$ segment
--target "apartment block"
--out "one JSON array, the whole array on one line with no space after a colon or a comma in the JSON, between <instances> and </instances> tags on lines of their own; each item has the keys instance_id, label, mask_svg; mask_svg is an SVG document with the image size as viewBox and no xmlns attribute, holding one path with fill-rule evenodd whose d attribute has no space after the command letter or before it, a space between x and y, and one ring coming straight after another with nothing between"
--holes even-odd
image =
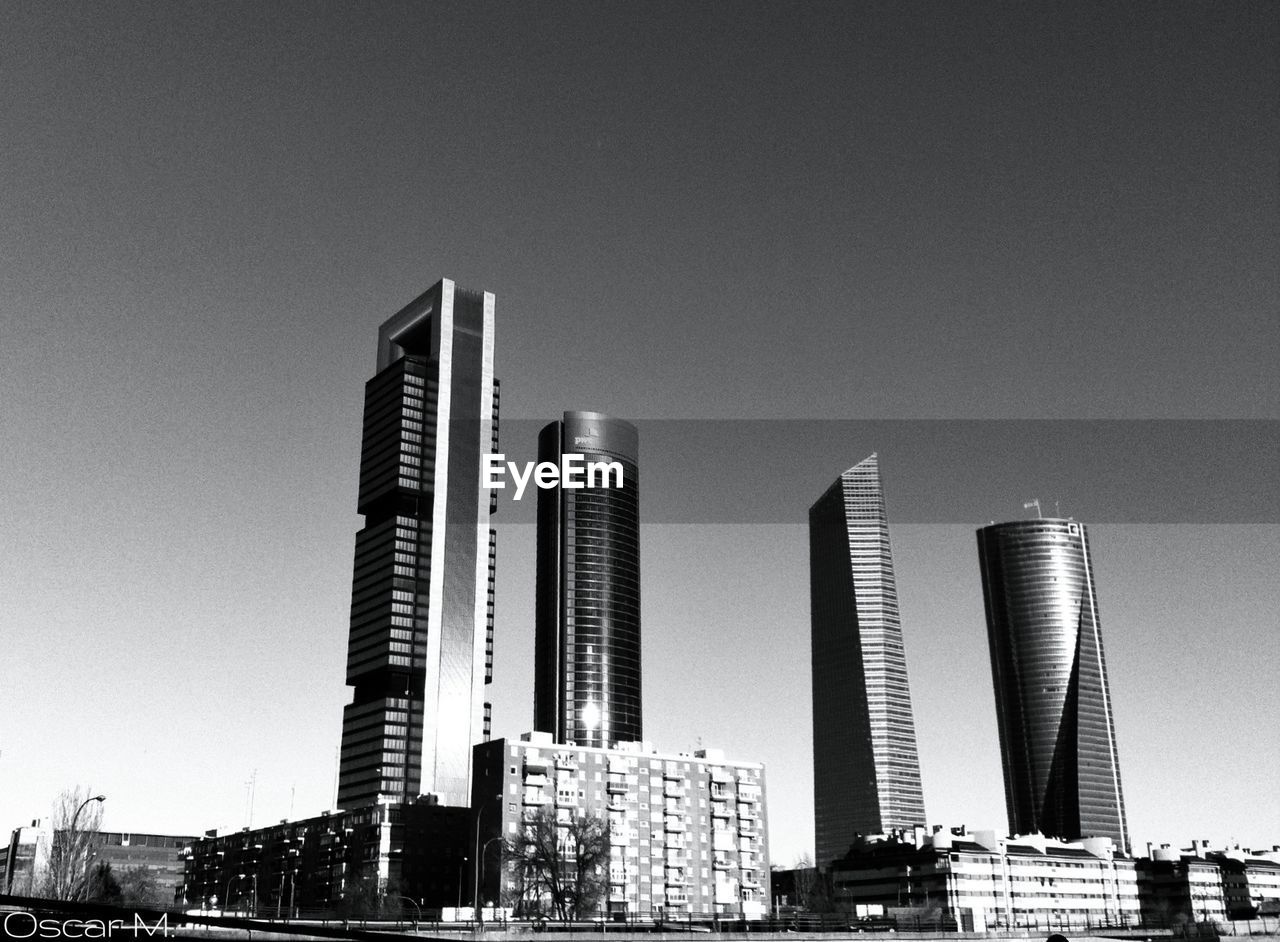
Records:
<instances>
[{"instance_id":1,"label":"apartment block","mask_svg":"<svg viewBox=\"0 0 1280 942\"><path fill-rule=\"evenodd\" d=\"M520 909L515 878L502 867L502 844L519 835L523 825L542 808L553 808L559 822L590 815L609 821L611 842L607 895L601 910L615 917L665 919L712 917L756 919L766 916L770 895L763 765L726 759L715 749L677 754L659 754L648 743L620 743L613 749L556 744L549 733L528 733L520 741L498 740L476 746L473 766L476 849L483 858L482 898Z\"/></svg>"},{"instance_id":2,"label":"apartment block","mask_svg":"<svg viewBox=\"0 0 1280 942\"><path fill-rule=\"evenodd\" d=\"M456 906L461 897L466 856L467 810L424 801L382 804L259 828L222 833L211 831L186 846L184 876L175 901L185 908L230 910L263 917L280 917L318 911L332 911L356 898L411 898L424 910Z\"/></svg>"},{"instance_id":3,"label":"apartment block","mask_svg":"<svg viewBox=\"0 0 1280 942\"><path fill-rule=\"evenodd\" d=\"M859 916L892 918L906 928L917 925L951 926L966 931L1019 928L1040 930L1135 926L1140 923L1141 910L1135 861L1117 854L1114 844L1108 837L1069 842L1034 835L997 839L993 831L970 832L961 827L928 833L922 828L883 835L858 843L832 867L833 894L839 908Z\"/></svg>"}]
</instances>

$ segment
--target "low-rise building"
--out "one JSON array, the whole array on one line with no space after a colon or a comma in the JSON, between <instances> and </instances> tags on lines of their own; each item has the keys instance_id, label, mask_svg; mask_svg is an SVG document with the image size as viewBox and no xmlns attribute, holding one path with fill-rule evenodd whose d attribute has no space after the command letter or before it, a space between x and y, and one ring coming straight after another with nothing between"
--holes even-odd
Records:
<instances>
[{"instance_id":1,"label":"low-rise building","mask_svg":"<svg viewBox=\"0 0 1280 942\"><path fill-rule=\"evenodd\" d=\"M1203 922L1222 923L1227 920L1227 907L1223 873L1218 861L1200 857L1198 850L1185 852L1165 846L1149 850L1149 856L1136 861L1144 924L1151 927L1168 927L1187 922Z\"/></svg>"},{"instance_id":2,"label":"low-rise building","mask_svg":"<svg viewBox=\"0 0 1280 942\"><path fill-rule=\"evenodd\" d=\"M1138 925L1141 916L1134 860L1117 854L1110 838L1090 838L1069 842L1033 835L998 839L993 831L970 832L962 827L928 833L924 828L876 836L856 844L831 869L833 900L840 909L857 917L894 918L905 925L951 925L967 931L1010 928L1061 929Z\"/></svg>"},{"instance_id":3,"label":"low-rise building","mask_svg":"<svg viewBox=\"0 0 1280 942\"><path fill-rule=\"evenodd\" d=\"M124 832L97 832L88 837L87 864L90 869L102 863L109 864L117 880L121 880L130 871L140 871L151 885L155 895L155 902L169 903L183 882L185 867L185 850L195 840L195 836L129 833Z\"/></svg>"},{"instance_id":4,"label":"low-rise building","mask_svg":"<svg viewBox=\"0 0 1280 942\"><path fill-rule=\"evenodd\" d=\"M461 902L465 872L468 810L421 800L410 803L384 803L261 828L220 834L213 830L187 847L184 879L175 901L187 908L233 910L275 916L369 904L389 898L408 902L422 910L455 907Z\"/></svg>"},{"instance_id":5,"label":"low-rise building","mask_svg":"<svg viewBox=\"0 0 1280 942\"><path fill-rule=\"evenodd\" d=\"M7 895L28 896L37 894L49 867L52 844L52 833L44 820L33 820L30 825L17 828L12 831L8 846L3 855L2 872L0 879L0 891Z\"/></svg>"},{"instance_id":6,"label":"low-rise building","mask_svg":"<svg viewBox=\"0 0 1280 942\"><path fill-rule=\"evenodd\" d=\"M1222 923L1280 910L1280 845L1263 852L1237 846L1214 846L1207 841L1194 840L1189 848L1175 848L1165 844L1158 847L1148 846L1148 857L1138 861L1144 916L1153 927L1190 922Z\"/></svg>"},{"instance_id":7,"label":"low-rise building","mask_svg":"<svg viewBox=\"0 0 1280 942\"><path fill-rule=\"evenodd\" d=\"M615 918L676 919L704 917L758 919L765 916L770 897L763 765L726 759L716 750L660 755L647 743L618 743L613 749L556 744L548 733L528 733L518 741L502 739L476 745L473 767L474 849L484 864L480 880L483 900L522 909L516 878L501 865L503 843L517 837L539 808L553 809L559 823L589 815L608 821L610 837L608 885L602 910Z\"/></svg>"},{"instance_id":8,"label":"low-rise building","mask_svg":"<svg viewBox=\"0 0 1280 942\"><path fill-rule=\"evenodd\" d=\"M1268 850L1262 851L1236 846L1206 853L1207 857L1218 861L1223 874L1224 894L1228 919L1250 919L1260 914L1280 916L1280 845L1274 845Z\"/></svg>"},{"instance_id":9,"label":"low-rise building","mask_svg":"<svg viewBox=\"0 0 1280 942\"><path fill-rule=\"evenodd\" d=\"M100 864L109 864L118 882L128 871L141 869L154 894L155 902L169 903L183 879L186 848L195 838L187 836L98 831L82 832L77 841L84 875ZM36 820L31 825L14 830L7 850L0 857L0 892L16 895L40 895L44 889L54 851L66 839L67 831L50 829L45 821Z\"/></svg>"}]
</instances>

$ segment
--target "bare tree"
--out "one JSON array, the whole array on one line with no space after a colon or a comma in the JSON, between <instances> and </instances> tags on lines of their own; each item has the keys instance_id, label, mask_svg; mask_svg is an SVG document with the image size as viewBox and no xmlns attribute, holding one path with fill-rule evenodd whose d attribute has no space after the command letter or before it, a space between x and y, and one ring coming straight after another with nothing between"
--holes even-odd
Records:
<instances>
[{"instance_id":1,"label":"bare tree","mask_svg":"<svg viewBox=\"0 0 1280 942\"><path fill-rule=\"evenodd\" d=\"M530 909L539 912L545 907L563 921L585 917L596 910L607 888L607 871L611 847L611 831L607 821L595 815L581 815L560 821L555 811L545 805L525 820L521 833L505 842L504 855L516 886L516 903L522 914L529 914Z\"/></svg>"},{"instance_id":2,"label":"bare tree","mask_svg":"<svg viewBox=\"0 0 1280 942\"><path fill-rule=\"evenodd\" d=\"M90 852L100 828L103 796L97 795L90 789L78 787L63 791L55 802L50 824L52 840L48 873L40 885L40 896L57 900L79 900L84 898L87 889Z\"/></svg>"},{"instance_id":3,"label":"bare tree","mask_svg":"<svg viewBox=\"0 0 1280 942\"><path fill-rule=\"evenodd\" d=\"M802 853L796 860L793 867L795 898L793 902L798 909L812 913L828 913L836 911L828 879L814 864L812 858L806 853Z\"/></svg>"}]
</instances>

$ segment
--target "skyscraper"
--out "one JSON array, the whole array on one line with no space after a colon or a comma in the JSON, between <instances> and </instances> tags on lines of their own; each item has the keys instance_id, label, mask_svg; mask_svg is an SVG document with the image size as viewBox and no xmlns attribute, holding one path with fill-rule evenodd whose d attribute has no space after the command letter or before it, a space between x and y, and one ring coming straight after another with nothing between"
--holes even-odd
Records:
<instances>
[{"instance_id":1,"label":"skyscraper","mask_svg":"<svg viewBox=\"0 0 1280 942\"><path fill-rule=\"evenodd\" d=\"M563 454L582 454L586 461L618 462L622 468L623 487L597 486L538 490L535 666L535 729L552 734L557 741L607 749L616 742L642 740L638 483L638 432L632 424L594 412L565 412L563 419L545 426L539 436L539 461L559 462Z\"/></svg>"},{"instance_id":2,"label":"skyscraper","mask_svg":"<svg viewBox=\"0 0 1280 942\"><path fill-rule=\"evenodd\" d=\"M914 725L885 508L876 454L845 471L811 508L809 513L816 862L822 868L845 853L857 834L865 835L926 824Z\"/></svg>"},{"instance_id":3,"label":"skyscraper","mask_svg":"<svg viewBox=\"0 0 1280 942\"><path fill-rule=\"evenodd\" d=\"M372 803L381 795L399 801L433 793L445 805L468 804L472 745L488 737L488 710L483 691L491 676L495 533L488 527L493 501L481 483L481 455L497 449L498 384L493 377L494 295L457 288L444 279L380 326L376 375L366 384L358 507L366 522L356 539L347 675L355 695L344 711L338 801L344 809Z\"/></svg>"},{"instance_id":4,"label":"skyscraper","mask_svg":"<svg viewBox=\"0 0 1280 942\"><path fill-rule=\"evenodd\" d=\"M1055 838L1111 837L1126 854L1129 847L1113 720L1087 534L1084 525L1070 520L1038 519L991 525L977 531L1010 831L1016 834L1038 831Z\"/></svg>"}]
</instances>

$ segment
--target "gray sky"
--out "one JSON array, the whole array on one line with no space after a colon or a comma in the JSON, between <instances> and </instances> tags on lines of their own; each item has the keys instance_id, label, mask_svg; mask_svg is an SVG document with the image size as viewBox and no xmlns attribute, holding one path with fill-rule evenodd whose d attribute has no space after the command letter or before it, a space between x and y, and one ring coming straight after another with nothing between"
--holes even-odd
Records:
<instances>
[{"instance_id":1,"label":"gray sky","mask_svg":"<svg viewBox=\"0 0 1280 942\"><path fill-rule=\"evenodd\" d=\"M373 372L377 324L442 276L496 293L504 419L549 420L565 409L594 409L637 420L802 419L841 438L811 448L753 450L736 422L695 423L692 436L736 436L736 448L664 454L660 424L640 444L662 507L698 507L722 470L761 459L771 474L732 473L744 513L662 514L643 533L646 733L664 749L709 744L767 764L774 860L786 863L812 845L805 508L843 468L879 450L888 498L928 809L936 823L1005 824L973 530L1038 496L1090 523L1130 824L1137 840L1280 842L1280 710L1275 697L1280 529L1274 488L1280 335L1280 13L1273 4L890 4L8 4L0 49L0 418L3 422L0 582L0 828L45 813L58 789L82 781L108 794L107 828L185 832L245 823L245 782L257 768L256 824L308 813L329 806L340 726L363 384ZM980 471L889 426L839 423L867 419L1258 419L1253 425L1135 423L1114 469L1087 421L1064 424L1077 447L1026 445ZM495 731L518 736L532 715L533 529L505 509L500 541Z\"/></svg>"}]
</instances>

